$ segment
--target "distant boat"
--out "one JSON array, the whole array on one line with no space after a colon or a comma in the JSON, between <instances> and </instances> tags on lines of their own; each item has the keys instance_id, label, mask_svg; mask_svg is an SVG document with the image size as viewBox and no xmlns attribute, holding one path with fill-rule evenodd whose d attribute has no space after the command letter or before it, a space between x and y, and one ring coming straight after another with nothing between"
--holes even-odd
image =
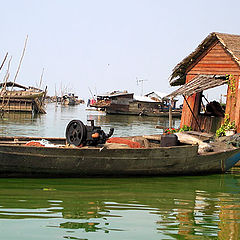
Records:
<instances>
[{"instance_id":1,"label":"distant boat","mask_svg":"<svg viewBox=\"0 0 240 240\"><path fill-rule=\"evenodd\" d=\"M46 88L45 91L34 87L26 87L22 85L16 83L10 82L6 82L8 83L1 83L0 86L0 109L3 111L14 111L27 112L46 113L44 107L44 102L46 94ZM16 88L19 88L20 90L16 90Z\"/></svg>"},{"instance_id":2,"label":"distant boat","mask_svg":"<svg viewBox=\"0 0 240 240\"><path fill-rule=\"evenodd\" d=\"M134 93L129 93L126 91L115 91L108 94L97 95L97 100L89 106L105 110L107 114L135 115L145 116L149 116L166 117L170 114L168 112L169 110L169 99L162 97L160 100L155 97L145 96L135 96ZM179 117L181 116L181 109L176 109L176 103L177 99L172 101L173 106L172 111L172 116Z\"/></svg>"},{"instance_id":3,"label":"distant boat","mask_svg":"<svg viewBox=\"0 0 240 240\"><path fill-rule=\"evenodd\" d=\"M84 100L77 98L79 97L74 94L74 93L71 93L63 95L63 97L61 99L61 103L64 105L71 105L71 106L80 104L84 104Z\"/></svg>"}]
</instances>

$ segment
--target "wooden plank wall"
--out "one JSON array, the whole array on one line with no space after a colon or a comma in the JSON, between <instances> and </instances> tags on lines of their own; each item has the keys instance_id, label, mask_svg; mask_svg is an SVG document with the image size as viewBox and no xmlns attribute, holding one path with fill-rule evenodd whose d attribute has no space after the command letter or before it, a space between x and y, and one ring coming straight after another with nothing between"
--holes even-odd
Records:
<instances>
[{"instance_id":1,"label":"wooden plank wall","mask_svg":"<svg viewBox=\"0 0 240 240\"><path fill-rule=\"evenodd\" d=\"M193 127L194 121L193 115L192 114L186 102L184 100L182 112L181 121L180 127L183 127L185 125ZM195 116L197 116L197 111L198 104L195 103L197 103L199 98L199 94L194 94L186 98L188 103L193 112L194 112ZM186 78L186 83L190 82L195 76L196 75L187 75ZM193 129L198 131L200 129ZM194 110L195 108L195 112Z\"/></svg>"},{"instance_id":2,"label":"wooden plank wall","mask_svg":"<svg viewBox=\"0 0 240 240\"><path fill-rule=\"evenodd\" d=\"M235 62L231 56L223 47L220 42L216 42L207 50L203 53L201 57L194 62L187 70L186 82L190 81L196 76L200 74L208 74L223 75L230 74L234 75L236 82L236 89L235 93L231 93L230 89L228 86L227 97L226 112L230 117L230 121L235 121L238 127L238 132L240 132L240 91L239 87L240 70L239 65ZM191 108L205 129L212 129L212 127L207 125L213 123L208 119L204 119L198 116L199 102L199 94L194 94L187 99ZM188 107L184 101L183 107L183 111L181 121L181 127L184 125L191 126L195 130L199 130L199 129Z\"/></svg>"},{"instance_id":3,"label":"wooden plank wall","mask_svg":"<svg viewBox=\"0 0 240 240\"><path fill-rule=\"evenodd\" d=\"M4 111L5 111L28 112L32 112L33 110L33 104L32 100L27 100L15 99L17 100L12 99L3 101L0 98L0 107L1 105Z\"/></svg>"},{"instance_id":4,"label":"wooden plank wall","mask_svg":"<svg viewBox=\"0 0 240 240\"><path fill-rule=\"evenodd\" d=\"M236 83L236 95L235 93L236 101L235 99L236 103L234 101L232 104L233 99L229 102L231 103L226 106L228 107L226 111L227 112L229 113L234 112L234 118L237 128L237 132L240 133L240 83L239 85L240 77L240 73L239 75L235 75ZM232 117L230 113L230 115L230 120ZM232 98L229 96L228 94L228 98ZM234 108L233 110L232 106L233 104Z\"/></svg>"},{"instance_id":5,"label":"wooden plank wall","mask_svg":"<svg viewBox=\"0 0 240 240\"><path fill-rule=\"evenodd\" d=\"M217 74L222 75L229 74L238 75L240 70L238 65L226 51L222 46L220 42L216 43L208 50L194 63L187 69L188 75L209 74Z\"/></svg>"},{"instance_id":6,"label":"wooden plank wall","mask_svg":"<svg viewBox=\"0 0 240 240\"><path fill-rule=\"evenodd\" d=\"M199 124L200 125L200 129L208 133L212 132L216 132L216 131L221 125L224 119L220 117L209 116L203 115L198 115L198 123L197 125L196 121L193 121L192 124L192 129L199 131L199 129L198 124Z\"/></svg>"}]
</instances>

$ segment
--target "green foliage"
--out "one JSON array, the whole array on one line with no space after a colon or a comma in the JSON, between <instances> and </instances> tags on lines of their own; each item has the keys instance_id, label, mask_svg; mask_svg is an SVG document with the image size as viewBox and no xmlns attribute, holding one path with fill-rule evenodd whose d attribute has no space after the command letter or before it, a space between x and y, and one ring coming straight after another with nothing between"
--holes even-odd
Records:
<instances>
[{"instance_id":1,"label":"green foliage","mask_svg":"<svg viewBox=\"0 0 240 240\"><path fill-rule=\"evenodd\" d=\"M179 132L188 131L192 131L192 128L190 126L184 125L183 127L179 129Z\"/></svg>"},{"instance_id":2,"label":"green foliage","mask_svg":"<svg viewBox=\"0 0 240 240\"><path fill-rule=\"evenodd\" d=\"M230 90L230 96L233 96L235 94L236 90L236 82L235 77L231 74L226 74L226 79L227 79Z\"/></svg>"},{"instance_id":3,"label":"green foliage","mask_svg":"<svg viewBox=\"0 0 240 240\"><path fill-rule=\"evenodd\" d=\"M231 130L235 131L236 129L235 121L231 122L230 121L229 115L227 114L226 113L224 122L221 126L216 132L216 136L219 137L224 136L226 135L226 131L230 131Z\"/></svg>"},{"instance_id":4,"label":"green foliage","mask_svg":"<svg viewBox=\"0 0 240 240\"><path fill-rule=\"evenodd\" d=\"M221 126L216 132L216 136L218 137L225 136L226 132L223 126Z\"/></svg>"},{"instance_id":5,"label":"green foliage","mask_svg":"<svg viewBox=\"0 0 240 240\"><path fill-rule=\"evenodd\" d=\"M172 128L168 128L164 130L164 133L169 134L175 133L179 131L179 129Z\"/></svg>"}]
</instances>

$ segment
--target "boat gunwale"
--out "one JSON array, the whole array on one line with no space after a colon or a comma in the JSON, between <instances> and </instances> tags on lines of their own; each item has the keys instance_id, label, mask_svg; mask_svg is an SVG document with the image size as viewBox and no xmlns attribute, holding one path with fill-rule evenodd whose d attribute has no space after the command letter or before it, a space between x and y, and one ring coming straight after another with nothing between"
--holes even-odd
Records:
<instances>
[{"instance_id":1,"label":"boat gunwale","mask_svg":"<svg viewBox=\"0 0 240 240\"><path fill-rule=\"evenodd\" d=\"M23 147L35 149L61 149L65 150L68 149L80 151L78 150L101 150L99 151L106 150L130 150L134 151L145 150L157 150L155 149L163 150L179 148L187 148L198 147L198 145L190 144L173 146L165 147L149 147L133 148L129 147L121 148L108 148L103 146L101 147L87 146L89 147L75 147L77 146L72 147L71 145L67 146L68 145L64 145L60 147L56 144L56 146L33 146L23 145L25 144L20 142L6 143L1 143L1 140L0 143L0 148L3 147L7 147L9 146L14 147L18 147L23 148ZM36 141L40 140L37 137ZM43 138L46 139L47 141L47 138Z\"/></svg>"},{"instance_id":2,"label":"boat gunwale","mask_svg":"<svg viewBox=\"0 0 240 240\"><path fill-rule=\"evenodd\" d=\"M234 165L240 157L240 148L231 149L227 149L220 151L198 154L198 144L189 144L176 146L166 147L136 148L109 148L93 147L83 148L71 147L39 146L16 145L18 142L14 144L1 144L1 140L11 139L14 142L18 137L5 137L0 137L0 156L2 156L0 163L1 166L0 177L18 176L31 177L42 176L40 177L48 176L52 177L59 176L69 177L104 176L131 176L146 175L151 176L178 175L207 174L220 172L224 172ZM17 139L34 140L39 140L44 139L48 140L53 139L64 142L66 138L22 137Z\"/></svg>"},{"instance_id":3,"label":"boat gunwale","mask_svg":"<svg viewBox=\"0 0 240 240\"><path fill-rule=\"evenodd\" d=\"M57 145L55 146L30 146L26 145L20 141L30 141L34 140L39 141L45 139L43 140L54 141L64 141L66 144L66 138L64 137L38 137L30 136L32 137L20 136L1 136L0 138L0 148L3 147L15 147L21 149L21 148L38 149L38 150L47 149L51 150L62 149L61 151L67 150L74 151L94 151L98 150L99 152L104 151L109 151L109 152L118 150L119 151L123 151L129 150L127 151L135 152L139 151L142 152L154 150L154 151L159 150L159 151L164 150L179 149L196 148L196 152L198 149L199 144L187 144L165 147L159 147L161 146L153 147L131 148L132 147L118 148L108 148L104 146L100 146L96 147L92 146L82 147L78 147L69 145L69 146L62 144L52 143ZM238 148L234 147L235 148L225 149L217 151L204 152L200 153L197 152L196 155L205 156L209 156L221 153L232 151L237 151ZM6 139L10 142L8 143L1 143L1 142ZM130 138L128 137L122 137L125 138ZM61 146L59 148L59 145L63 145Z\"/></svg>"}]
</instances>

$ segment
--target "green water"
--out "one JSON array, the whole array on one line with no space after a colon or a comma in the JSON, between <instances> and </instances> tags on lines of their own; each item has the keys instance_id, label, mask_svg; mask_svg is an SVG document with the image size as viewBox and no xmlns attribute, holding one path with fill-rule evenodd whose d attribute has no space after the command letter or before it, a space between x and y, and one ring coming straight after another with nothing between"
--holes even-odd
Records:
<instances>
[{"instance_id":1,"label":"green water","mask_svg":"<svg viewBox=\"0 0 240 240\"><path fill-rule=\"evenodd\" d=\"M107 179L103 178L97 179L0 179L0 225L1 239L112 239L218 239L240 239L240 174L231 174L194 177L148 178L114 178Z\"/></svg>"},{"instance_id":2,"label":"green water","mask_svg":"<svg viewBox=\"0 0 240 240\"><path fill-rule=\"evenodd\" d=\"M82 240L124 240L193 239L240 239L240 170L236 168L227 174L206 176L147 178L106 178L58 179L0 179L0 239L7 240L69 239ZM61 107L50 104L47 109L47 115L35 116L27 114L5 114L0 121L0 135L47 136L64 137L66 124L73 119L81 119L85 124L87 119L94 119L97 125L101 125L106 132L111 127L115 128L115 136L122 136L161 133L161 130L155 128L155 125L167 125L167 119L132 116L106 116L102 113L85 111L84 106L68 107ZM177 128L180 121L175 118L174 124Z\"/></svg>"}]
</instances>

